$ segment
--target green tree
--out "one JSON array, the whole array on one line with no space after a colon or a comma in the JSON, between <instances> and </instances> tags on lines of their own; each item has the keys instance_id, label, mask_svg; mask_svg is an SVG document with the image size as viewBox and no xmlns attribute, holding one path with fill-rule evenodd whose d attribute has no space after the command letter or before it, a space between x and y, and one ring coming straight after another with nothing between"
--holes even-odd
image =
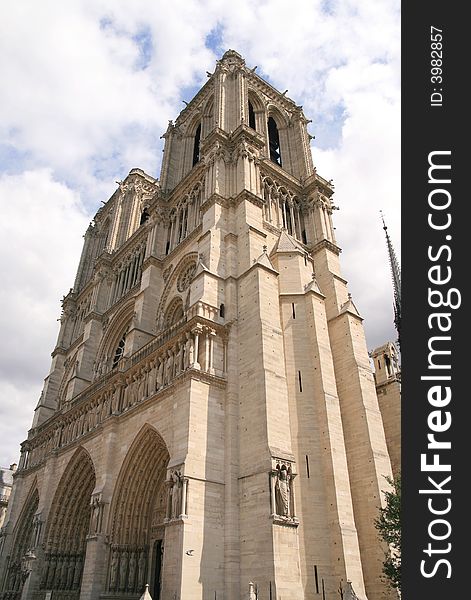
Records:
<instances>
[{"instance_id":1,"label":"green tree","mask_svg":"<svg viewBox=\"0 0 471 600\"><path fill-rule=\"evenodd\" d=\"M386 478L393 490L384 492L386 501L385 507L380 509L380 515L375 521L375 526L379 533L381 539L389 545L390 551L386 554L383 566L383 572L391 586L400 591L401 587L401 476L400 474L393 480L388 477Z\"/></svg>"}]
</instances>

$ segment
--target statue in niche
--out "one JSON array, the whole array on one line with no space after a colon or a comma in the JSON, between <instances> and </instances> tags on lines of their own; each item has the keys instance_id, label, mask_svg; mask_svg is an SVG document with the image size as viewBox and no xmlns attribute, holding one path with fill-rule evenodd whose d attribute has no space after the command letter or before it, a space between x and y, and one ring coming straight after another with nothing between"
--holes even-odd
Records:
<instances>
[{"instance_id":1,"label":"statue in niche","mask_svg":"<svg viewBox=\"0 0 471 600\"><path fill-rule=\"evenodd\" d=\"M182 483L182 479L181 474L177 471L173 471L171 476L172 486L171 490L172 498L172 505L171 518L178 518L181 513L181 501Z\"/></svg>"},{"instance_id":2,"label":"statue in niche","mask_svg":"<svg viewBox=\"0 0 471 600\"><path fill-rule=\"evenodd\" d=\"M140 398L138 397L139 389L139 372L135 372L133 376L133 381L131 384L130 389L130 393L129 397L131 406L135 404Z\"/></svg>"},{"instance_id":3,"label":"statue in niche","mask_svg":"<svg viewBox=\"0 0 471 600\"><path fill-rule=\"evenodd\" d=\"M150 363L149 368L149 372L147 380L147 396L151 396L154 392L156 387L156 360L152 360Z\"/></svg>"},{"instance_id":4,"label":"statue in niche","mask_svg":"<svg viewBox=\"0 0 471 600\"><path fill-rule=\"evenodd\" d=\"M127 586L129 591L132 591L134 588L134 584L136 569L136 556L134 551L130 551L129 561L128 582Z\"/></svg>"},{"instance_id":5,"label":"statue in niche","mask_svg":"<svg viewBox=\"0 0 471 600\"><path fill-rule=\"evenodd\" d=\"M61 589L65 589L66 587L67 581L67 577L68 563L67 556L63 556L61 561L61 565L60 578L59 580Z\"/></svg>"},{"instance_id":6,"label":"statue in niche","mask_svg":"<svg viewBox=\"0 0 471 600\"><path fill-rule=\"evenodd\" d=\"M112 406L111 405L112 410L112 414L118 413L119 411L119 405L120 393L121 385L116 383L113 387Z\"/></svg>"},{"instance_id":7,"label":"statue in niche","mask_svg":"<svg viewBox=\"0 0 471 600\"><path fill-rule=\"evenodd\" d=\"M100 495L93 496L91 507L90 532L92 535L100 532L101 526L100 521L102 505Z\"/></svg>"},{"instance_id":8,"label":"statue in niche","mask_svg":"<svg viewBox=\"0 0 471 600\"><path fill-rule=\"evenodd\" d=\"M146 565L146 560L144 548L139 551L138 568L138 591L140 591L144 586L145 573Z\"/></svg>"},{"instance_id":9,"label":"statue in niche","mask_svg":"<svg viewBox=\"0 0 471 600\"><path fill-rule=\"evenodd\" d=\"M122 592L126 590L126 580L128 560L128 553L129 552L125 551L121 554L120 567L120 583L119 588Z\"/></svg>"},{"instance_id":10,"label":"statue in niche","mask_svg":"<svg viewBox=\"0 0 471 600\"><path fill-rule=\"evenodd\" d=\"M166 367L166 374L165 383L170 383L173 377L173 367L174 361L173 354L171 350L168 350L167 353L168 357Z\"/></svg>"},{"instance_id":11,"label":"statue in niche","mask_svg":"<svg viewBox=\"0 0 471 600\"><path fill-rule=\"evenodd\" d=\"M56 558L53 554L50 558L49 568L48 571L46 584L49 589L51 588L55 579L56 562Z\"/></svg>"},{"instance_id":12,"label":"statue in niche","mask_svg":"<svg viewBox=\"0 0 471 600\"><path fill-rule=\"evenodd\" d=\"M116 590L117 583L117 579L119 563L119 557L118 552L115 548L112 553L111 565L110 570L110 590Z\"/></svg>"},{"instance_id":13,"label":"statue in niche","mask_svg":"<svg viewBox=\"0 0 471 600\"><path fill-rule=\"evenodd\" d=\"M181 366L183 355L183 344L179 343L177 345L178 350L176 354L175 367L175 376L176 376L182 371Z\"/></svg>"},{"instance_id":14,"label":"statue in niche","mask_svg":"<svg viewBox=\"0 0 471 600\"><path fill-rule=\"evenodd\" d=\"M74 574L73 589L77 589L79 588L82 571L82 560L83 560L81 555L78 555L75 562L75 569Z\"/></svg>"},{"instance_id":15,"label":"statue in niche","mask_svg":"<svg viewBox=\"0 0 471 600\"><path fill-rule=\"evenodd\" d=\"M75 564L75 556L70 556L69 559L68 569L67 576L67 584L66 589L71 590L73 587L73 583Z\"/></svg>"},{"instance_id":16,"label":"statue in niche","mask_svg":"<svg viewBox=\"0 0 471 600\"><path fill-rule=\"evenodd\" d=\"M146 372L144 368L142 368L136 375L138 382L137 386L138 384L137 400L138 402L142 400L142 399L146 397L145 391L146 379Z\"/></svg>"},{"instance_id":17,"label":"statue in niche","mask_svg":"<svg viewBox=\"0 0 471 600\"><path fill-rule=\"evenodd\" d=\"M162 387L163 381L163 357L158 358L159 362L159 363L157 371L156 382L156 390L158 390Z\"/></svg>"},{"instance_id":18,"label":"statue in niche","mask_svg":"<svg viewBox=\"0 0 471 600\"><path fill-rule=\"evenodd\" d=\"M290 516L290 491L291 469L286 467L286 465L278 465L276 467L277 475L276 473L275 492L276 513L281 516L288 517Z\"/></svg>"},{"instance_id":19,"label":"statue in niche","mask_svg":"<svg viewBox=\"0 0 471 600\"><path fill-rule=\"evenodd\" d=\"M129 374L125 379L125 386L124 395L123 406L123 410L126 410L130 403L130 399L132 377Z\"/></svg>"}]
</instances>

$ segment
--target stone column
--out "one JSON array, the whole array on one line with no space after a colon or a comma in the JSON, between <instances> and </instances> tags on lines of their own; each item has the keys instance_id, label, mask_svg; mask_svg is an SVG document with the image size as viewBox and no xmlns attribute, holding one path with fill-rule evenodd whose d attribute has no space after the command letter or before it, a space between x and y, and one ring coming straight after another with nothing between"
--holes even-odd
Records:
<instances>
[{"instance_id":1,"label":"stone column","mask_svg":"<svg viewBox=\"0 0 471 600\"><path fill-rule=\"evenodd\" d=\"M201 366L198 361L199 349L199 338L202 332L202 328L199 326L192 330L192 332L194 336L194 351L193 362L190 366L195 369L201 369Z\"/></svg>"}]
</instances>

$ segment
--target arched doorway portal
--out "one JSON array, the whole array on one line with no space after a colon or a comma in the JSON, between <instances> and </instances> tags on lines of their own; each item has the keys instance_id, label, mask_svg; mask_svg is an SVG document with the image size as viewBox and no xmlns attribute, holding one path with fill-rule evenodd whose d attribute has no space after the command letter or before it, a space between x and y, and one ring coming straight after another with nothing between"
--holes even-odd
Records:
<instances>
[{"instance_id":1,"label":"arched doorway portal","mask_svg":"<svg viewBox=\"0 0 471 600\"><path fill-rule=\"evenodd\" d=\"M147 425L137 437L129 451L118 478L111 508L112 516L110 538L111 543L108 574L107 590L122 596L134 597L143 592L146 583L150 583L150 590L153 600L161 600L160 589L164 544L164 521L166 514L167 497L165 484L166 472L169 456L165 443L157 432Z\"/></svg>"},{"instance_id":2,"label":"arched doorway portal","mask_svg":"<svg viewBox=\"0 0 471 600\"><path fill-rule=\"evenodd\" d=\"M67 466L56 491L51 508L45 535L45 561L40 585L42 589L53 590L65 590L69 591L68 597L78 597L80 588L86 549L86 537L89 531L91 495L95 486L96 479L93 464L89 455L83 448L79 448L74 455Z\"/></svg>"},{"instance_id":3,"label":"arched doorway portal","mask_svg":"<svg viewBox=\"0 0 471 600\"><path fill-rule=\"evenodd\" d=\"M39 500L39 494L35 487L30 493L26 501L19 519L14 536L14 541L6 575L4 580L2 597L13 598L19 597L23 586L24 580L22 576L22 559L33 547L34 516L38 508Z\"/></svg>"}]
</instances>

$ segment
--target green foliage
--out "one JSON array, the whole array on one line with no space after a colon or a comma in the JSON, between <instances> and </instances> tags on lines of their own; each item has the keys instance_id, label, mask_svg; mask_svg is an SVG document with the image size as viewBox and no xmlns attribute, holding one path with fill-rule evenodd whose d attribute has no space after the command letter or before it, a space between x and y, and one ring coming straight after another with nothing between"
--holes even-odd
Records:
<instances>
[{"instance_id":1,"label":"green foliage","mask_svg":"<svg viewBox=\"0 0 471 600\"><path fill-rule=\"evenodd\" d=\"M386 501L386 506L380 509L380 516L375 521L375 526L382 540L388 544L391 551L387 553L383 565L383 572L391 586L399 590L401 589L401 478L400 474L393 480L386 478L392 487L392 491L384 492Z\"/></svg>"}]
</instances>

